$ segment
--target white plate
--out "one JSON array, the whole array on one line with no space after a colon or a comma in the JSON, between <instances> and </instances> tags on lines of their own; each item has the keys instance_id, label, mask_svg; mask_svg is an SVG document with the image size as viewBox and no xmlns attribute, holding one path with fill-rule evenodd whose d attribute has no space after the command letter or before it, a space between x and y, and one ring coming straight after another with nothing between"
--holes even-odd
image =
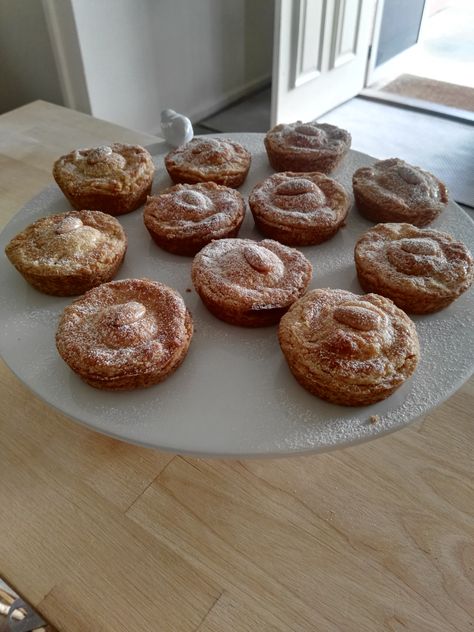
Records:
<instances>
[{"instance_id":1,"label":"white plate","mask_svg":"<svg viewBox=\"0 0 474 632\"><path fill-rule=\"evenodd\" d=\"M77 421L95 430L129 442L175 452L212 456L276 456L322 451L374 438L402 427L444 401L467 380L473 371L474 292L467 292L451 306L437 314L414 318L421 341L422 357L414 377L388 399L370 407L348 408L328 404L311 395L298 385L289 371L278 344L276 327L251 330L225 324L208 313L192 288L190 277L191 259L166 253L152 242L142 222L142 214L140 210L120 218L129 239L129 250L117 278L150 277L170 285L181 292L194 318L195 332L188 356L177 372L163 383L145 390L114 393L101 392L86 385L59 358L55 348L54 336L60 312L72 300L43 295L29 286L4 257L1 268L0 351L5 361L21 380L48 403ZM328 243L301 249L314 265L314 276L309 288L322 287L342 288L361 294L353 263L353 248L357 237L373 224L352 209L346 226ZM2 252L9 239L40 216L67 210L69 206L57 187L52 184L20 210L0 236ZM272 173L263 148L263 134L226 134L245 145L253 154L251 170L242 191L245 196L255 183ZM452 202L432 227L447 231L459 238L474 252L474 224L462 209ZM352 171L375 160L371 157L352 151L334 175L350 192ZM155 191L171 182L161 167L165 144L157 144ZM251 215L248 211L239 237L262 239L254 227ZM370 424L370 415L379 415L378 423Z\"/></svg>"}]
</instances>

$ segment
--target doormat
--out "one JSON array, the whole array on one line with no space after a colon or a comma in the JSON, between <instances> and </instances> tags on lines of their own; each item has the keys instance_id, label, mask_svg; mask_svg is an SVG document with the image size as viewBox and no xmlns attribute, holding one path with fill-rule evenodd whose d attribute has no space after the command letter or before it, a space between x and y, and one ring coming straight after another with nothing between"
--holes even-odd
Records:
<instances>
[{"instance_id":1,"label":"doormat","mask_svg":"<svg viewBox=\"0 0 474 632\"><path fill-rule=\"evenodd\" d=\"M382 91L445 105L451 107L474 112L474 89L472 88L416 76L408 74L403 74L380 89Z\"/></svg>"}]
</instances>

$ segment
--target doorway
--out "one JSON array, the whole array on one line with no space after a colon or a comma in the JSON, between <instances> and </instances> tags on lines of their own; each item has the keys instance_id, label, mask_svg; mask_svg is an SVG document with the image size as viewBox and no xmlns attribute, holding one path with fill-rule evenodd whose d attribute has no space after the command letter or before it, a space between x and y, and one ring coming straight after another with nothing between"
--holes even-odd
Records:
<instances>
[{"instance_id":1,"label":"doorway","mask_svg":"<svg viewBox=\"0 0 474 632\"><path fill-rule=\"evenodd\" d=\"M470 0L407 0L406 10L400 10L406 0L387 0L380 2L379 23L374 27L373 58L368 64L366 86L361 95L397 105L413 106L417 109L433 113L452 115L468 121L474 121L474 2ZM270 84L256 93L248 94L226 108L199 122L198 133L243 131L243 126L249 131L265 132L270 126L271 89ZM388 24L393 25L393 14L399 18L397 29L389 28L382 34L382 18L385 11Z\"/></svg>"},{"instance_id":2,"label":"doorway","mask_svg":"<svg viewBox=\"0 0 474 632\"><path fill-rule=\"evenodd\" d=\"M419 31L415 40L416 44L397 54L384 56L391 42L381 42L378 47L375 63L368 76L368 91L377 91L382 98L396 102L424 106L427 110L448 113L451 108L454 114L470 119L469 112L474 113L474 3L470 0L425 0L424 8L411 5L411 12L415 13L421 9ZM379 36L383 38L383 25ZM386 37L390 39L390 33Z\"/></svg>"}]
</instances>

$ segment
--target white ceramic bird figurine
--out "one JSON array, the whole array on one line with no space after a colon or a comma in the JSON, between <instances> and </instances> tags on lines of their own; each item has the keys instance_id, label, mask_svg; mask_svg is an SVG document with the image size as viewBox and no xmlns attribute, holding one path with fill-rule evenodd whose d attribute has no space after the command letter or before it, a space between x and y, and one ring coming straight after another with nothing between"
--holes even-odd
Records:
<instances>
[{"instance_id":1,"label":"white ceramic bird figurine","mask_svg":"<svg viewBox=\"0 0 474 632\"><path fill-rule=\"evenodd\" d=\"M168 144L174 147L177 147L188 142L192 139L194 134L192 125L190 119L170 109L166 109L161 112L161 126L162 134Z\"/></svg>"}]
</instances>

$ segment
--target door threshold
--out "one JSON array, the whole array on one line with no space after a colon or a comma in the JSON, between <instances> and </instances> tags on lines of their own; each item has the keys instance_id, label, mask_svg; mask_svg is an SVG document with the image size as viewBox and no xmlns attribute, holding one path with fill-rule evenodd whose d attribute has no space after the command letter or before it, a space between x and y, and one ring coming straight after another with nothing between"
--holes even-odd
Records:
<instances>
[{"instance_id":1,"label":"door threshold","mask_svg":"<svg viewBox=\"0 0 474 632\"><path fill-rule=\"evenodd\" d=\"M416 98L408 97L369 88L364 88L357 96L361 98L411 110L452 120L470 125L474 125L474 112L472 112Z\"/></svg>"}]
</instances>

